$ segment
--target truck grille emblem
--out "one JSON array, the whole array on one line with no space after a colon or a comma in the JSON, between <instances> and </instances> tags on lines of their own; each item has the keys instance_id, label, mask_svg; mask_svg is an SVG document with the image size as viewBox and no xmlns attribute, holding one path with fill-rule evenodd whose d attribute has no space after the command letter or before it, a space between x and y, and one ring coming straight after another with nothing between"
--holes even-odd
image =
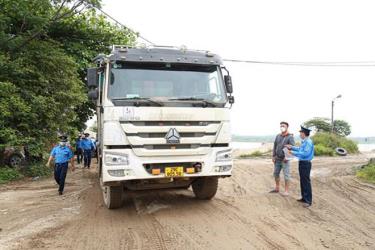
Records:
<instances>
[{"instance_id":1,"label":"truck grille emblem","mask_svg":"<svg viewBox=\"0 0 375 250\"><path fill-rule=\"evenodd\" d=\"M165 137L167 143L172 144L176 144L180 143L180 136L178 132L175 128L171 128L168 132Z\"/></svg>"}]
</instances>

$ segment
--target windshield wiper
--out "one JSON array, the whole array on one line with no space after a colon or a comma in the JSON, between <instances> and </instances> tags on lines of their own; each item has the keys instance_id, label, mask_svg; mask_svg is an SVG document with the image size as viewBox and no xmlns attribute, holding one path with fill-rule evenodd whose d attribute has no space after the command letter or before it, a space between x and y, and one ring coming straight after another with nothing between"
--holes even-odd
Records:
<instances>
[{"instance_id":1,"label":"windshield wiper","mask_svg":"<svg viewBox=\"0 0 375 250\"><path fill-rule=\"evenodd\" d=\"M152 103L158 106L163 106L163 104L162 103L155 100L151 98L139 97L132 97L128 98L124 97L119 97L121 98L111 98L112 100L123 101L134 101L134 104L137 106L139 106L139 102L137 101L146 101L150 103Z\"/></svg>"},{"instance_id":2,"label":"windshield wiper","mask_svg":"<svg viewBox=\"0 0 375 250\"><path fill-rule=\"evenodd\" d=\"M203 103L207 106L209 105L213 107L214 107L218 106L214 103L203 98L189 97L183 97L179 98L172 98L167 100L172 101L198 101Z\"/></svg>"}]
</instances>

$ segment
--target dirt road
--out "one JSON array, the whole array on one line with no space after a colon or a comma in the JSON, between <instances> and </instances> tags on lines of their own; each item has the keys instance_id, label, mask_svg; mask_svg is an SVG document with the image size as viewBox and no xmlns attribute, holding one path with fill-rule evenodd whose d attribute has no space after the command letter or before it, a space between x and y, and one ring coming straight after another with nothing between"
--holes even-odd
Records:
<instances>
[{"instance_id":1,"label":"dirt road","mask_svg":"<svg viewBox=\"0 0 375 250\"><path fill-rule=\"evenodd\" d=\"M299 196L299 185L295 161L292 165L292 172L291 197L268 193L273 184L272 175L272 166L268 159L236 160L233 178L221 179L217 196L209 202L195 200L191 190L163 191L127 193L123 209L109 210L104 207L96 176L95 170L79 170L74 173L68 173L66 191L63 197L57 196L57 187L51 179L25 183L17 183L0 187L0 249L203 249L375 249L375 186L360 182L352 174L353 167L365 163L369 154L354 157L336 158L317 158L313 164L313 182L314 204L307 210L295 201Z\"/></svg>"}]
</instances>

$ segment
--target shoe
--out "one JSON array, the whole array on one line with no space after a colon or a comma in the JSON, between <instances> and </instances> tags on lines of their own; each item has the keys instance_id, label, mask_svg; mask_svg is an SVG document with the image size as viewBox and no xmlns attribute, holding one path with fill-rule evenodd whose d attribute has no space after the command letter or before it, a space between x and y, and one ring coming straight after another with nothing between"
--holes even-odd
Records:
<instances>
[{"instance_id":1,"label":"shoe","mask_svg":"<svg viewBox=\"0 0 375 250\"><path fill-rule=\"evenodd\" d=\"M309 203L304 203L303 206L305 208L307 208L311 206L311 204Z\"/></svg>"},{"instance_id":2,"label":"shoe","mask_svg":"<svg viewBox=\"0 0 375 250\"><path fill-rule=\"evenodd\" d=\"M279 193L279 190L274 189L269 192L270 193Z\"/></svg>"},{"instance_id":3,"label":"shoe","mask_svg":"<svg viewBox=\"0 0 375 250\"><path fill-rule=\"evenodd\" d=\"M283 196L289 196L289 192L284 192L280 194Z\"/></svg>"},{"instance_id":4,"label":"shoe","mask_svg":"<svg viewBox=\"0 0 375 250\"><path fill-rule=\"evenodd\" d=\"M304 199L302 197L301 199L297 199L297 202L300 202L305 203Z\"/></svg>"},{"instance_id":5,"label":"shoe","mask_svg":"<svg viewBox=\"0 0 375 250\"><path fill-rule=\"evenodd\" d=\"M63 195L63 192L61 191L59 191L59 195Z\"/></svg>"}]
</instances>

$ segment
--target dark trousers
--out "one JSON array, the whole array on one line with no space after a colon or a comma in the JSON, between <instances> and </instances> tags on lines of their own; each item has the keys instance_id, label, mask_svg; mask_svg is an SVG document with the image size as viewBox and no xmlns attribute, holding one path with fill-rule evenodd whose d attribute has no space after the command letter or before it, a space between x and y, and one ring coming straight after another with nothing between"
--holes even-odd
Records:
<instances>
[{"instance_id":1,"label":"dark trousers","mask_svg":"<svg viewBox=\"0 0 375 250\"><path fill-rule=\"evenodd\" d=\"M68 162L64 163L57 163L55 164L54 173L54 177L57 183L58 185L59 183L59 188L58 190L62 192L64 190L65 180L68 169Z\"/></svg>"},{"instance_id":2,"label":"dark trousers","mask_svg":"<svg viewBox=\"0 0 375 250\"><path fill-rule=\"evenodd\" d=\"M84 167L86 167L90 168L91 160L91 150L84 150Z\"/></svg>"},{"instance_id":3,"label":"dark trousers","mask_svg":"<svg viewBox=\"0 0 375 250\"><path fill-rule=\"evenodd\" d=\"M306 203L311 204L312 204L312 192L310 176L311 168L312 165L310 161L299 161L299 168L300 182L301 194L302 198Z\"/></svg>"},{"instance_id":4,"label":"dark trousers","mask_svg":"<svg viewBox=\"0 0 375 250\"><path fill-rule=\"evenodd\" d=\"M80 164L83 160L83 150L80 148L78 148L76 152L77 156L77 163Z\"/></svg>"}]
</instances>

